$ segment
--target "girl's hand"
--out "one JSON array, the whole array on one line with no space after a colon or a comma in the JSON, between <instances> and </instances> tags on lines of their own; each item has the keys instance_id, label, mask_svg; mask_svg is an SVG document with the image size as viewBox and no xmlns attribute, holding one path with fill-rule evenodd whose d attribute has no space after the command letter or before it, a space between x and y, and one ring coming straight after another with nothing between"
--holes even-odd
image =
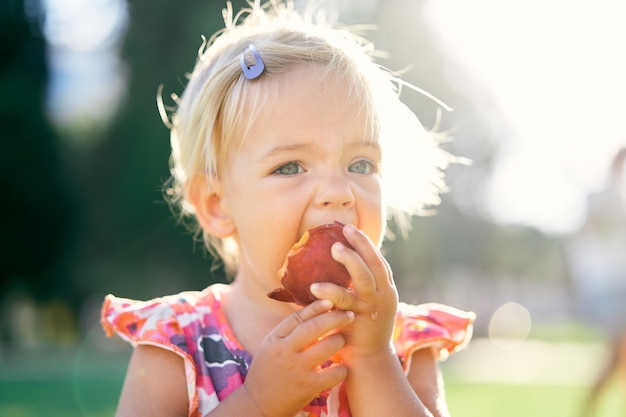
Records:
<instances>
[{"instance_id":1,"label":"girl's hand","mask_svg":"<svg viewBox=\"0 0 626 417\"><path fill-rule=\"evenodd\" d=\"M288 317L277 326L273 330L261 343L252 362L243 387L252 398L260 413L265 416L294 416L323 391L336 385L346 378L347 371L344 365L334 364L325 368L320 367L344 346L344 337L339 333L333 331L350 323L355 318L352 312L336 310L332 311L334 305L328 300L318 300Z\"/></svg>"},{"instance_id":2,"label":"girl's hand","mask_svg":"<svg viewBox=\"0 0 626 417\"><path fill-rule=\"evenodd\" d=\"M370 240L367 236L352 225L346 225L344 229L344 234L349 243L353 246L355 250L351 250L340 243L335 243L332 248L333 258L345 266L353 279L353 288L349 290L331 283L319 283L311 285L311 292L318 298L332 300L337 309L355 312L355 319L352 323L341 330L345 340L345 346L342 350L342 357L347 360L372 356L389 349L395 320L398 298L390 267L375 245Z\"/></svg>"}]
</instances>

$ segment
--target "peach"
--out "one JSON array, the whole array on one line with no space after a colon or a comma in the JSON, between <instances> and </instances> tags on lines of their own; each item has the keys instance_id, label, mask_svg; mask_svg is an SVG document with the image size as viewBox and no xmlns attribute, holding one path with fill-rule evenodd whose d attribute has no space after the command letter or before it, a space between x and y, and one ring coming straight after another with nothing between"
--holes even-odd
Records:
<instances>
[{"instance_id":1,"label":"peach","mask_svg":"<svg viewBox=\"0 0 626 417\"><path fill-rule=\"evenodd\" d=\"M347 288L351 288L352 280L345 267L331 257L331 246L336 242L342 242L346 247L352 248L343 235L343 223L336 222L319 226L307 230L301 238L289 251L283 265L278 272L278 276L282 284L281 288L275 289L268 293L268 297L285 302L294 302L305 307L317 299L310 293L310 284L317 282L331 282Z\"/></svg>"}]
</instances>

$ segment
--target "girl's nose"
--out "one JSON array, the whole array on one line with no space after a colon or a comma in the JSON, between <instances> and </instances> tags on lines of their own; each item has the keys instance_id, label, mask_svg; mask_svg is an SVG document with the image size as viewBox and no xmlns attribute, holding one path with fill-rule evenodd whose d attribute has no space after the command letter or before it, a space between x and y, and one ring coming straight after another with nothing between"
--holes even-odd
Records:
<instances>
[{"instance_id":1,"label":"girl's nose","mask_svg":"<svg viewBox=\"0 0 626 417\"><path fill-rule=\"evenodd\" d=\"M350 208L354 205L355 197L349 181L342 175L329 175L319 184L318 193L316 199L316 206L323 208Z\"/></svg>"}]
</instances>

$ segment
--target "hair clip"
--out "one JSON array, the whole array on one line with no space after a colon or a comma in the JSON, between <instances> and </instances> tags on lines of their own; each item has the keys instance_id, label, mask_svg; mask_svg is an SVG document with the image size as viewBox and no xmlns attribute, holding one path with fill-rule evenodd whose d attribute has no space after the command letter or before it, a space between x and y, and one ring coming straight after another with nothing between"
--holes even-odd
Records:
<instances>
[{"instance_id":1,"label":"hair clip","mask_svg":"<svg viewBox=\"0 0 626 417\"><path fill-rule=\"evenodd\" d=\"M263 73L265 66L263 61L258 51L253 44L250 44L243 53L240 60L243 73L246 78L250 80L254 79L258 77ZM255 59L255 64L251 65L247 65L245 61L245 57L248 52L252 53Z\"/></svg>"}]
</instances>

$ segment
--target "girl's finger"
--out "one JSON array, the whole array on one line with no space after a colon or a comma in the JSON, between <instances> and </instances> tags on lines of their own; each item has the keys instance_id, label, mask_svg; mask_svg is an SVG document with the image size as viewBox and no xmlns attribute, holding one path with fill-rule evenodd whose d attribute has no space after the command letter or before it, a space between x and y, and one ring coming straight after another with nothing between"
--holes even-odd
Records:
<instances>
[{"instance_id":1,"label":"girl's finger","mask_svg":"<svg viewBox=\"0 0 626 417\"><path fill-rule=\"evenodd\" d=\"M309 348L321 338L325 335L334 330L347 325L354 320L354 312L342 310L335 310L333 311L328 311L304 321L294 329L288 337L294 351L299 352Z\"/></svg>"},{"instance_id":2,"label":"girl's finger","mask_svg":"<svg viewBox=\"0 0 626 417\"><path fill-rule=\"evenodd\" d=\"M354 271L357 276L353 276L353 281L360 278L365 285L374 277L376 288L386 285L393 285L393 280L390 266L370 239L361 231L352 225L346 225L343 231L345 236L349 243L353 246L354 250L359 256L366 268L373 275L365 274L358 274L358 271ZM349 270L352 275L353 271Z\"/></svg>"},{"instance_id":3,"label":"girl's finger","mask_svg":"<svg viewBox=\"0 0 626 417\"><path fill-rule=\"evenodd\" d=\"M338 242L332 245L331 251L333 258L345 266L352 279L353 286L351 290L354 292L359 300L368 300L375 296L378 285L375 276L357 251L351 249ZM345 297L341 300L329 297L335 304L339 308L351 308L349 304L342 304L350 300Z\"/></svg>"},{"instance_id":4,"label":"girl's finger","mask_svg":"<svg viewBox=\"0 0 626 417\"><path fill-rule=\"evenodd\" d=\"M313 374L311 378L317 386L321 387L320 391L325 388L335 386L337 385L346 378L348 372L346 366L338 363L334 363L329 366L320 370Z\"/></svg>"},{"instance_id":5,"label":"girl's finger","mask_svg":"<svg viewBox=\"0 0 626 417\"><path fill-rule=\"evenodd\" d=\"M340 350L345 344L345 338L339 333L334 333L320 339L308 347L305 351L309 362L315 364L319 364L324 362Z\"/></svg>"},{"instance_id":6,"label":"girl's finger","mask_svg":"<svg viewBox=\"0 0 626 417\"><path fill-rule=\"evenodd\" d=\"M311 283L310 290L315 297L322 299L327 299L331 300L336 308L342 310L348 310L358 312L360 311L359 307L360 301L352 290L330 282Z\"/></svg>"},{"instance_id":7,"label":"girl's finger","mask_svg":"<svg viewBox=\"0 0 626 417\"><path fill-rule=\"evenodd\" d=\"M328 311L334 307L333 303L329 300L318 300L303 308L295 312L282 321L273 331L274 335L279 339L283 339L290 335L297 327L313 317Z\"/></svg>"}]
</instances>

